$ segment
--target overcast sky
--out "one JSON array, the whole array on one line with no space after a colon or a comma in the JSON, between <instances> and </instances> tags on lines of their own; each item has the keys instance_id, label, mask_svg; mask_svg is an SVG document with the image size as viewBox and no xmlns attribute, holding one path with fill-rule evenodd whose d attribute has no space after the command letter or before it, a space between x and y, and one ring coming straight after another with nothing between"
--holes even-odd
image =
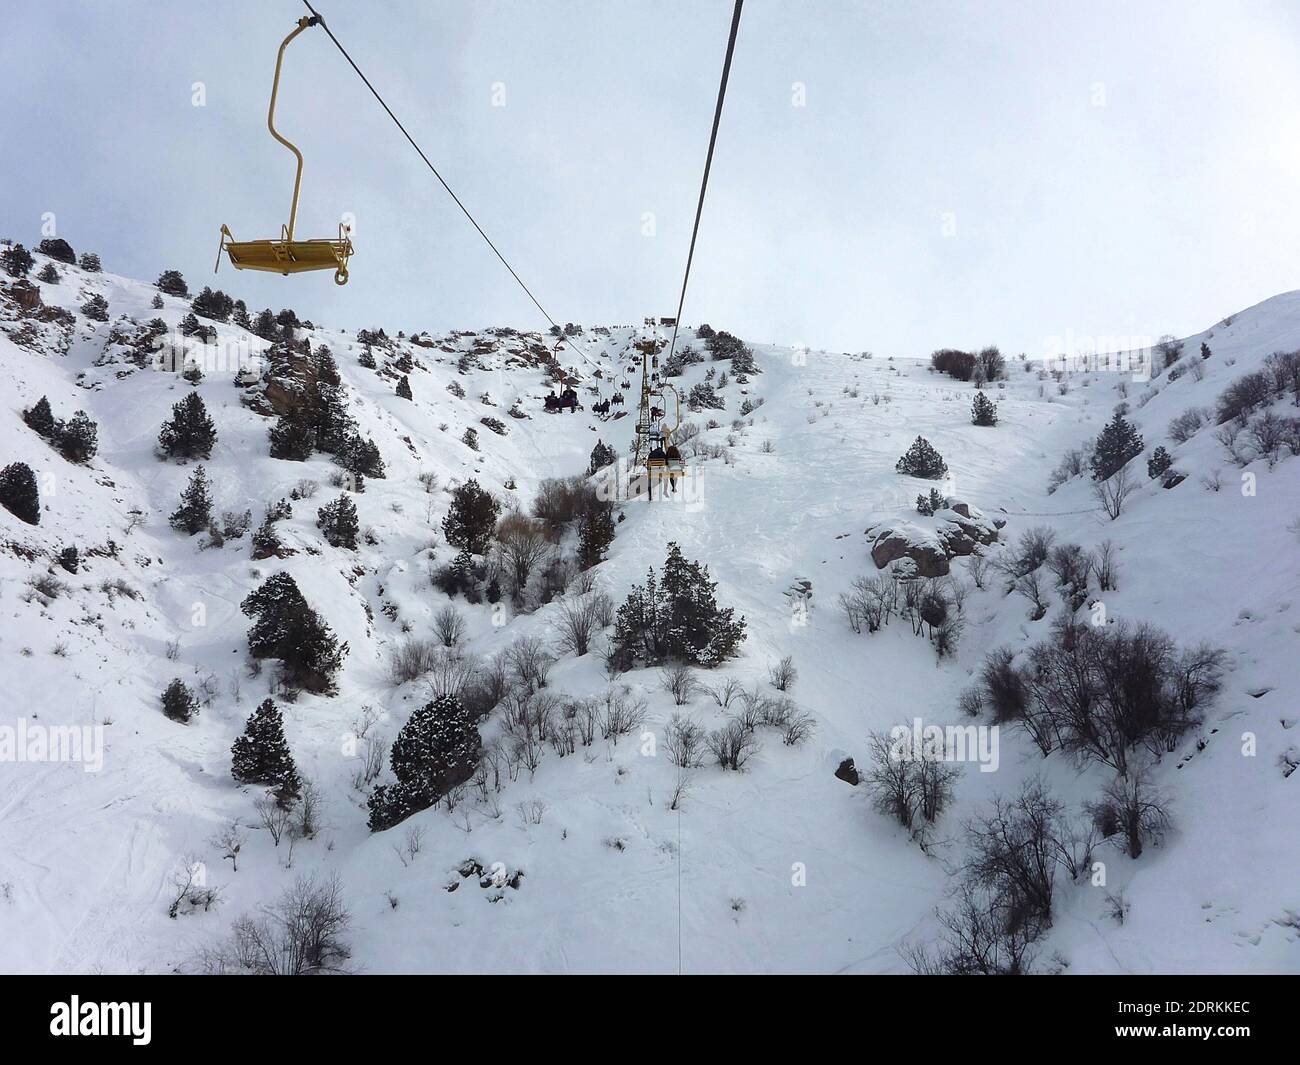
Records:
<instances>
[{"instance_id":1,"label":"overcast sky","mask_svg":"<svg viewBox=\"0 0 1300 1065\"><path fill-rule=\"evenodd\" d=\"M1169 0L1076 3L747 0L684 321L707 321L750 339L892 355L997 343L1007 352L1052 353L1063 337L1191 333L1300 281L1300 4ZM290 306L321 324L406 329L546 325L319 29L305 32L289 49L277 123L307 157L298 235L331 236L343 211L357 218L351 283L338 289L326 273L289 278L212 268L222 221L241 239L272 237L287 218L293 158L266 133L265 115L276 46L305 9L287 0L41 2L6 5L0 52L8 94L0 113L0 234L36 244L44 211L78 250L98 250L107 269L152 280L163 267L181 268L193 289L213 282L256 308ZM591 324L629 322L675 310L730 15L731 0L324 0L316 6L554 318ZM194 82L204 83L206 106L192 105Z\"/></svg>"}]
</instances>

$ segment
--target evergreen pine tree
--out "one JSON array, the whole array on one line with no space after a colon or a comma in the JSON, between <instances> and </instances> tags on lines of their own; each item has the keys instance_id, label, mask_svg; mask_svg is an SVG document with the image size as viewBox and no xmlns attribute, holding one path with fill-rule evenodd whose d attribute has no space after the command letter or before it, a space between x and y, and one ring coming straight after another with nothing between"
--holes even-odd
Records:
<instances>
[{"instance_id":1,"label":"evergreen pine tree","mask_svg":"<svg viewBox=\"0 0 1300 1065\"><path fill-rule=\"evenodd\" d=\"M358 518L355 504L349 495L343 494L335 501L318 509L318 525L330 546L352 549L357 548L358 526Z\"/></svg>"},{"instance_id":2,"label":"evergreen pine tree","mask_svg":"<svg viewBox=\"0 0 1300 1065\"><path fill-rule=\"evenodd\" d=\"M70 421L56 425L55 438L59 450L67 460L76 463L87 463L97 452L97 424L91 420L83 410L77 410Z\"/></svg>"},{"instance_id":3,"label":"evergreen pine tree","mask_svg":"<svg viewBox=\"0 0 1300 1065\"><path fill-rule=\"evenodd\" d=\"M0 505L22 521L32 525L40 524L40 505L38 485L32 469L25 463L15 462L0 470Z\"/></svg>"},{"instance_id":4,"label":"evergreen pine tree","mask_svg":"<svg viewBox=\"0 0 1300 1065\"><path fill-rule=\"evenodd\" d=\"M414 712L393 742L389 761L398 783L378 786L369 800L371 830L378 831L391 827L412 814L432 805L451 789L469 779L478 763L482 737L463 704L453 696L441 695Z\"/></svg>"},{"instance_id":5,"label":"evergreen pine tree","mask_svg":"<svg viewBox=\"0 0 1300 1065\"><path fill-rule=\"evenodd\" d=\"M1157 446L1148 460L1147 466L1149 478L1153 479L1165 473L1172 465L1172 458L1164 446Z\"/></svg>"},{"instance_id":6,"label":"evergreen pine tree","mask_svg":"<svg viewBox=\"0 0 1300 1065\"><path fill-rule=\"evenodd\" d=\"M161 697L164 714L170 719L182 723L187 723L198 711L199 707L192 691L177 677L167 687Z\"/></svg>"},{"instance_id":7,"label":"evergreen pine tree","mask_svg":"<svg viewBox=\"0 0 1300 1065\"><path fill-rule=\"evenodd\" d=\"M250 319L246 305L243 300L236 300L233 309L231 316L232 323L240 328L248 331L252 331L252 323Z\"/></svg>"},{"instance_id":8,"label":"evergreen pine tree","mask_svg":"<svg viewBox=\"0 0 1300 1065\"><path fill-rule=\"evenodd\" d=\"M210 486L204 467L199 466L194 472L181 495L179 508L171 514L169 521L172 527L191 536L207 528L211 522L212 506Z\"/></svg>"},{"instance_id":9,"label":"evergreen pine tree","mask_svg":"<svg viewBox=\"0 0 1300 1065\"><path fill-rule=\"evenodd\" d=\"M396 387L396 396L409 400L413 400L413 396L408 376L404 374L400 378Z\"/></svg>"},{"instance_id":10,"label":"evergreen pine tree","mask_svg":"<svg viewBox=\"0 0 1300 1065\"><path fill-rule=\"evenodd\" d=\"M377 364L371 347L366 345L358 359L359 365L368 369L376 369Z\"/></svg>"},{"instance_id":11,"label":"evergreen pine tree","mask_svg":"<svg viewBox=\"0 0 1300 1065\"><path fill-rule=\"evenodd\" d=\"M1203 341L1200 346L1200 354L1202 359L1210 359L1212 352L1207 343Z\"/></svg>"},{"instance_id":12,"label":"evergreen pine tree","mask_svg":"<svg viewBox=\"0 0 1300 1065\"><path fill-rule=\"evenodd\" d=\"M96 253L90 252L85 252L80 256L79 265L82 270L89 273L96 273L101 272L102 266L100 258Z\"/></svg>"},{"instance_id":13,"label":"evergreen pine tree","mask_svg":"<svg viewBox=\"0 0 1300 1065\"><path fill-rule=\"evenodd\" d=\"M948 472L947 464L935 449L925 438L918 436L908 450L896 463L896 470L900 473L921 478L936 480L946 476Z\"/></svg>"},{"instance_id":14,"label":"evergreen pine tree","mask_svg":"<svg viewBox=\"0 0 1300 1065\"><path fill-rule=\"evenodd\" d=\"M279 327L274 315L269 309L262 309L254 321L252 331L261 338L270 341L276 341L279 336Z\"/></svg>"},{"instance_id":15,"label":"evergreen pine tree","mask_svg":"<svg viewBox=\"0 0 1300 1065\"><path fill-rule=\"evenodd\" d=\"M30 272L34 264L34 259L30 252L20 243L14 245L0 253L0 265L14 278L25 278Z\"/></svg>"},{"instance_id":16,"label":"evergreen pine tree","mask_svg":"<svg viewBox=\"0 0 1300 1065\"><path fill-rule=\"evenodd\" d=\"M23 419L26 425L39 435L48 439L54 435L55 427L55 420L47 397L43 396L29 409L23 411Z\"/></svg>"},{"instance_id":17,"label":"evergreen pine tree","mask_svg":"<svg viewBox=\"0 0 1300 1065\"><path fill-rule=\"evenodd\" d=\"M44 283L51 284L58 284L60 279L58 271L52 263L46 263L38 273L38 280Z\"/></svg>"},{"instance_id":18,"label":"evergreen pine tree","mask_svg":"<svg viewBox=\"0 0 1300 1065\"><path fill-rule=\"evenodd\" d=\"M685 559L677 543L670 543L662 575L658 582L651 568L645 586L635 586L617 613L610 660L619 669L629 669L638 659L653 666L671 660L711 668L734 656L746 635L744 618L736 619L732 608L718 608L715 597L716 582L710 581L708 567Z\"/></svg>"},{"instance_id":19,"label":"evergreen pine tree","mask_svg":"<svg viewBox=\"0 0 1300 1065\"><path fill-rule=\"evenodd\" d=\"M307 461L315 451L316 435L314 426L301 409L296 408L278 417L277 424L269 430L270 452L271 457L293 461Z\"/></svg>"},{"instance_id":20,"label":"evergreen pine tree","mask_svg":"<svg viewBox=\"0 0 1300 1065\"><path fill-rule=\"evenodd\" d=\"M176 270L164 270L156 282L156 287L163 293L178 297L189 297L188 287L181 273Z\"/></svg>"},{"instance_id":21,"label":"evergreen pine tree","mask_svg":"<svg viewBox=\"0 0 1300 1065\"><path fill-rule=\"evenodd\" d=\"M205 286L200 294L193 299L191 305L194 313L200 316L223 323L228 321L234 309L234 299L220 290L213 291L210 287Z\"/></svg>"},{"instance_id":22,"label":"evergreen pine tree","mask_svg":"<svg viewBox=\"0 0 1300 1065\"><path fill-rule=\"evenodd\" d=\"M164 307L164 302L160 294L155 294L151 302L151 307L156 310Z\"/></svg>"},{"instance_id":23,"label":"evergreen pine tree","mask_svg":"<svg viewBox=\"0 0 1300 1065\"><path fill-rule=\"evenodd\" d=\"M232 777L242 783L272 786L282 801L297 795L300 789L300 778L284 735L282 715L272 699L266 698L248 719L243 734L236 739L232 747Z\"/></svg>"},{"instance_id":24,"label":"evergreen pine tree","mask_svg":"<svg viewBox=\"0 0 1300 1065\"><path fill-rule=\"evenodd\" d=\"M476 479L470 479L455 489L450 507L442 525L448 543L474 554L484 554L496 524L501 506L490 493L482 489Z\"/></svg>"},{"instance_id":25,"label":"evergreen pine tree","mask_svg":"<svg viewBox=\"0 0 1300 1065\"><path fill-rule=\"evenodd\" d=\"M76 265L76 256L75 252L68 242L61 238L43 238L37 247L39 252L67 265Z\"/></svg>"},{"instance_id":26,"label":"evergreen pine tree","mask_svg":"<svg viewBox=\"0 0 1300 1065\"><path fill-rule=\"evenodd\" d=\"M294 581L287 573L277 572L241 602L241 612L255 620L248 633L249 650L254 658L276 658L282 662L285 681L316 693L333 693L333 678L348 650L347 644L340 644L330 628L308 604Z\"/></svg>"},{"instance_id":27,"label":"evergreen pine tree","mask_svg":"<svg viewBox=\"0 0 1300 1065\"><path fill-rule=\"evenodd\" d=\"M282 544L276 531L271 516L268 514L251 537L252 551L251 557L255 560L259 560L274 556L278 556L282 548Z\"/></svg>"},{"instance_id":28,"label":"evergreen pine tree","mask_svg":"<svg viewBox=\"0 0 1300 1065\"><path fill-rule=\"evenodd\" d=\"M158 441L160 449L170 457L199 458L209 458L216 439L215 426L200 395L193 391L173 406L171 419L162 426Z\"/></svg>"},{"instance_id":29,"label":"evergreen pine tree","mask_svg":"<svg viewBox=\"0 0 1300 1065\"><path fill-rule=\"evenodd\" d=\"M105 297L99 294L93 294L80 307L81 314L89 319L99 321L107 321L109 316L109 306Z\"/></svg>"},{"instance_id":30,"label":"evergreen pine tree","mask_svg":"<svg viewBox=\"0 0 1300 1065\"><path fill-rule=\"evenodd\" d=\"M1094 480L1105 481L1115 474L1129 461L1142 453L1145 444L1136 429L1118 410L1098 437L1091 459L1091 464Z\"/></svg>"},{"instance_id":31,"label":"evergreen pine tree","mask_svg":"<svg viewBox=\"0 0 1300 1065\"><path fill-rule=\"evenodd\" d=\"M578 528L579 545L578 550L578 560L581 567L587 569L601 562L615 535L615 525L612 515L612 508L607 504L598 504L587 509L580 517Z\"/></svg>"},{"instance_id":32,"label":"evergreen pine tree","mask_svg":"<svg viewBox=\"0 0 1300 1065\"><path fill-rule=\"evenodd\" d=\"M998 419L997 407L983 391L977 391L974 398L972 408L972 421L974 425L987 427L996 426Z\"/></svg>"}]
</instances>

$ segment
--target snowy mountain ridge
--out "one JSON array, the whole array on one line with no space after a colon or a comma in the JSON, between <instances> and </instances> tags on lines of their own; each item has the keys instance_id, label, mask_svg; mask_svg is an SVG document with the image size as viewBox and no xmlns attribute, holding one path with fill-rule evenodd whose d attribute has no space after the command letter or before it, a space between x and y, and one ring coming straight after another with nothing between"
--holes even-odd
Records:
<instances>
[{"instance_id":1,"label":"snowy mountain ridge","mask_svg":"<svg viewBox=\"0 0 1300 1065\"><path fill-rule=\"evenodd\" d=\"M697 679L775 694L768 670L789 655L799 674L788 695L812 721L811 736L790 745L771 727L743 772L696 767L682 792L663 743L674 713L717 729L729 716L699 689L678 706L654 668L609 677L599 654L560 653L555 639L564 597L521 605L449 599L431 580L456 554L441 530L453 487L471 478L527 513L545 479L584 474L598 439L626 456L635 418L634 327L584 330L560 357L586 409L551 415L542 410L552 336L512 330L383 336L296 325L293 342L331 350L357 434L377 447L386 469L357 492L328 454L297 462L269 457L267 438L285 379L264 374L270 342L230 323L198 319L216 343L178 336L192 302L138 281L55 262L58 282L0 278L1 465L27 463L41 488L39 525L0 509L0 651L7 680L1 727L100 729L102 767L45 759L0 762L0 967L9 972L192 971L241 915L257 913L301 875L337 876L350 910L351 966L362 971L906 972L911 945L934 942L969 840L963 823L1038 773L1072 814L1097 798L1109 774L1056 751L1045 757L1021 728L1002 727L995 773L967 765L924 848L835 773L847 757L866 770L869 733L912 722L968 725L958 706L992 650L1044 641L1065 597L1043 578L1044 613L997 578L974 585L972 559L1000 559L1035 526L1091 552L1110 540L1120 578L1081 607L1225 651L1224 685L1198 726L1152 767L1171 814L1167 838L1135 859L1102 842L1106 884L1058 882L1051 926L1035 946L1038 970L1075 972L1294 971L1300 968L1300 848L1296 847L1300 609L1300 461L1282 445L1269 455L1242 436L1226 445L1212 415L1175 443L1169 424L1300 345L1300 291L1278 295L1182 341L1182 353L1148 383L1119 373L1053 373L1015 359L987 391L997 402L997 426L971 424L972 383L935 373L921 361L751 345L760 372L716 389L723 408L695 410L690 501L623 501L609 558L589 572L617 606L673 543L710 568L720 602L746 618L741 656ZM429 693L423 681L392 682L391 657L411 638L429 638L449 602L464 616L464 652L483 663L534 636L556 655L547 689L580 700L622 690L646 703L643 727L562 757L553 750L493 792L426 810L386 833L366 827L365 740L391 740ZM230 748L272 680L249 670L244 599L275 571L287 572L348 649L335 694L277 698L298 770L320 790L319 828L310 839L274 841L254 808L259 791L231 779ZM858 578L879 576L868 527L942 528L954 514L917 515L916 497L930 488L998 526L996 541L943 561L963 585L961 638L945 658L900 622L855 634L836 602ZM1121 402L1146 444L1115 520L1100 512L1086 471L1046 491L1060 457L1102 431ZM267 505L291 499L281 557L250 558L250 536L182 536L167 520L197 465L211 478L216 512L260 520ZM197 392L218 429L209 460L160 460L157 433L175 403ZM59 420L81 409L98 425L98 451L87 463L69 461L22 420L43 395ZM329 546L316 525L317 509L348 493L363 531L355 551ZM894 465L920 434L947 460L948 476L931 481L900 475ZM210 908L168 917L177 881L194 869L214 893ZM178 677L204 702L186 726L162 715L159 696ZM222 353L195 382L156 363L171 348ZM687 392L731 368L706 357L674 381ZM1165 446L1181 479L1145 476L1156 446ZM234 822L245 839L233 864L213 841ZM591 406L619 392L630 416L604 421ZM486 742L502 731L500 708L479 725ZM82 311L98 295L108 304L103 321ZM81 555L76 573L58 562L70 545ZM1288 416L1283 395L1259 408Z\"/></svg>"}]
</instances>

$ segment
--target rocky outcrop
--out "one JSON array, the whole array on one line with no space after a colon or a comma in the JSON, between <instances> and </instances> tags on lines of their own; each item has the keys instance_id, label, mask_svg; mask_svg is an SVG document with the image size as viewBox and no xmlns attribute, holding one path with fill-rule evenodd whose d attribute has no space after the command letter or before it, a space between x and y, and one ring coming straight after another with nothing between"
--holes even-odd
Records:
<instances>
[{"instance_id":1,"label":"rocky outcrop","mask_svg":"<svg viewBox=\"0 0 1300 1065\"><path fill-rule=\"evenodd\" d=\"M1006 519L990 519L969 504L958 501L937 512L928 520L921 518L877 523L867 527L866 534L872 538L871 557L877 568L882 569L893 564L895 569L903 567L908 575L926 578L949 574L951 558L971 554L979 547L996 543Z\"/></svg>"}]
</instances>

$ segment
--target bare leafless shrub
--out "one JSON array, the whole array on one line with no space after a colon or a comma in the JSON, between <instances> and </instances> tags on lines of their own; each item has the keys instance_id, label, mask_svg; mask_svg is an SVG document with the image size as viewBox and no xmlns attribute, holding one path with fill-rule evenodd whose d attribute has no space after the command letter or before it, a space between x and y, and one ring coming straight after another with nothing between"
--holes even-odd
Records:
<instances>
[{"instance_id":1,"label":"bare leafless shrub","mask_svg":"<svg viewBox=\"0 0 1300 1065\"><path fill-rule=\"evenodd\" d=\"M665 728L664 746L673 765L684 769L702 767L706 746L706 737L703 729L680 714L674 714Z\"/></svg>"},{"instance_id":2,"label":"bare leafless shrub","mask_svg":"<svg viewBox=\"0 0 1300 1065\"><path fill-rule=\"evenodd\" d=\"M460 700L464 699L468 690L475 679L477 671L475 661L457 649L449 649L437 647L432 662L425 675L431 698L449 696Z\"/></svg>"},{"instance_id":3,"label":"bare leafless shrub","mask_svg":"<svg viewBox=\"0 0 1300 1065\"><path fill-rule=\"evenodd\" d=\"M381 774L388 748L388 743L379 736L365 736L359 738L358 756L359 764L353 779L353 786L360 791L366 791L369 787Z\"/></svg>"},{"instance_id":4,"label":"bare leafless shrub","mask_svg":"<svg viewBox=\"0 0 1300 1065\"><path fill-rule=\"evenodd\" d=\"M598 724L603 739L617 742L618 738L634 731L644 723L646 712L646 700L633 694L630 688L625 687L618 690L608 689L602 698L598 713Z\"/></svg>"},{"instance_id":5,"label":"bare leafless shrub","mask_svg":"<svg viewBox=\"0 0 1300 1065\"><path fill-rule=\"evenodd\" d=\"M235 922L231 938L226 944L203 957L205 970L215 973L243 973L261 975L301 975L342 972L351 952L343 936L351 918L342 898L340 883L336 877L322 880L302 876L273 903L260 918L244 917Z\"/></svg>"},{"instance_id":6,"label":"bare leafless shrub","mask_svg":"<svg viewBox=\"0 0 1300 1065\"><path fill-rule=\"evenodd\" d=\"M418 679L433 669L440 649L435 642L424 638L410 637L400 642L390 654L389 669L391 681L396 685Z\"/></svg>"},{"instance_id":7,"label":"bare leafless shrub","mask_svg":"<svg viewBox=\"0 0 1300 1065\"><path fill-rule=\"evenodd\" d=\"M986 587L987 576L989 565L989 559L984 554L974 553L968 558L967 570L976 588L982 590Z\"/></svg>"},{"instance_id":8,"label":"bare leafless shrub","mask_svg":"<svg viewBox=\"0 0 1300 1065\"><path fill-rule=\"evenodd\" d=\"M782 732L783 743L787 746L798 746L811 736L815 728L816 723L812 715L802 711L798 711L785 721Z\"/></svg>"},{"instance_id":9,"label":"bare leafless shrub","mask_svg":"<svg viewBox=\"0 0 1300 1065\"><path fill-rule=\"evenodd\" d=\"M293 814L292 807L266 795L255 802L255 809L260 823L267 831L277 847L293 822Z\"/></svg>"},{"instance_id":10,"label":"bare leafless shrub","mask_svg":"<svg viewBox=\"0 0 1300 1065\"><path fill-rule=\"evenodd\" d=\"M548 806L542 799L532 799L516 803L516 810L521 823L524 827L540 825L543 821Z\"/></svg>"},{"instance_id":11,"label":"bare leafless shrub","mask_svg":"<svg viewBox=\"0 0 1300 1065\"><path fill-rule=\"evenodd\" d=\"M504 653L504 660L516 682L531 691L545 688L554 659L541 640L535 636L525 636L517 639Z\"/></svg>"},{"instance_id":12,"label":"bare leafless shrub","mask_svg":"<svg viewBox=\"0 0 1300 1065\"><path fill-rule=\"evenodd\" d=\"M1138 487L1138 482L1126 466L1107 479L1094 481L1092 487L1094 498L1110 520L1116 520L1122 513L1130 496Z\"/></svg>"},{"instance_id":13,"label":"bare leafless shrub","mask_svg":"<svg viewBox=\"0 0 1300 1065\"><path fill-rule=\"evenodd\" d=\"M998 560L998 564L1012 582L1021 577L1035 572L1046 563L1055 540L1055 533L1046 526L1036 526L1023 532L1014 546L1004 553Z\"/></svg>"},{"instance_id":14,"label":"bare leafless shrub","mask_svg":"<svg viewBox=\"0 0 1300 1065\"><path fill-rule=\"evenodd\" d=\"M1076 544L1064 544L1053 547L1049 555L1048 566L1054 576L1056 585L1072 611L1076 611L1083 605L1087 598L1090 567L1089 559L1083 548Z\"/></svg>"},{"instance_id":15,"label":"bare leafless shrub","mask_svg":"<svg viewBox=\"0 0 1300 1065\"><path fill-rule=\"evenodd\" d=\"M556 625L559 634L558 645L563 654L571 652L578 656L587 654L594 636L611 622L613 610L612 602L604 592L591 591L575 596L566 597L560 604Z\"/></svg>"},{"instance_id":16,"label":"bare leafless shrub","mask_svg":"<svg viewBox=\"0 0 1300 1065\"><path fill-rule=\"evenodd\" d=\"M1117 840L1131 859L1139 858L1146 844L1159 845L1171 825L1167 801L1151 782L1146 768L1139 768L1116 778L1107 786L1101 799L1089 807L1095 825L1104 838Z\"/></svg>"},{"instance_id":17,"label":"bare leafless shrub","mask_svg":"<svg viewBox=\"0 0 1300 1065\"><path fill-rule=\"evenodd\" d=\"M686 705L700 688L694 670L688 664L677 662L669 662L659 673L661 688L673 696L675 705L680 706Z\"/></svg>"},{"instance_id":18,"label":"bare leafless shrub","mask_svg":"<svg viewBox=\"0 0 1300 1065\"><path fill-rule=\"evenodd\" d=\"M1175 444L1182 444L1191 439L1200 428L1209 422L1213 413L1203 408L1193 407L1184 411L1170 422L1167 431L1169 437Z\"/></svg>"},{"instance_id":19,"label":"bare leafless shrub","mask_svg":"<svg viewBox=\"0 0 1300 1065\"><path fill-rule=\"evenodd\" d=\"M709 733L706 742L709 750L719 765L724 769L740 771L761 747L752 728L748 727L742 720L733 717L718 729Z\"/></svg>"},{"instance_id":20,"label":"bare leafless shrub","mask_svg":"<svg viewBox=\"0 0 1300 1065\"><path fill-rule=\"evenodd\" d=\"M455 648L464 636L466 625L465 616L452 604L445 604L435 616L433 623L435 635L444 648Z\"/></svg>"},{"instance_id":21,"label":"bare leafless shrub","mask_svg":"<svg viewBox=\"0 0 1300 1065\"><path fill-rule=\"evenodd\" d=\"M991 892L1002 911L1001 927L1007 931L1026 930L1031 941L1050 926L1059 849L1057 831L1062 819L1062 805L1049 793L1040 777L1026 782L1015 798L996 797L989 814L969 820L964 827L972 850L965 871L968 880L980 884Z\"/></svg>"},{"instance_id":22,"label":"bare leafless shrub","mask_svg":"<svg viewBox=\"0 0 1300 1065\"><path fill-rule=\"evenodd\" d=\"M798 709L790 699L785 697L763 699L757 708L759 721L762 725L784 730L797 715Z\"/></svg>"},{"instance_id":23,"label":"bare leafless shrub","mask_svg":"<svg viewBox=\"0 0 1300 1065\"><path fill-rule=\"evenodd\" d=\"M793 686L798 674L792 656L787 655L769 668L769 680L773 687L782 692L786 692Z\"/></svg>"},{"instance_id":24,"label":"bare leafless shrub","mask_svg":"<svg viewBox=\"0 0 1300 1065\"><path fill-rule=\"evenodd\" d=\"M1085 449L1078 448L1067 451L1052 473L1049 482L1047 491L1049 495L1054 493L1056 489L1071 479L1082 474L1087 467L1087 455Z\"/></svg>"},{"instance_id":25,"label":"bare leafless shrub","mask_svg":"<svg viewBox=\"0 0 1300 1065\"><path fill-rule=\"evenodd\" d=\"M1090 570L1101 592L1116 590L1118 586L1119 569L1116 549L1113 541L1105 540L1090 555Z\"/></svg>"},{"instance_id":26,"label":"bare leafless shrub","mask_svg":"<svg viewBox=\"0 0 1300 1065\"><path fill-rule=\"evenodd\" d=\"M209 844L220 852L222 860L230 860L232 864L232 873L237 871L238 857L246 840L246 836L237 820L230 822L211 837Z\"/></svg>"},{"instance_id":27,"label":"bare leafless shrub","mask_svg":"<svg viewBox=\"0 0 1300 1065\"><path fill-rule=\"evenodd\" d=\"M1012 589L1017 593L1025 597L1031 604L1030 620L1035 621L1039 620L1047 614L1048 604L1038 570L1021 575L1016 581Z\"/></svg>"},{"instance_id":28,"label":"bare leafless shrub","mask_svg":"<svg viewBox=\"0 0 1300 1065\"><path fill-rule=\"evenodd\" d=\"M740 682L734 676L728 676L716 685L701 685L701 689L723 710L728 710L733 700L740 696L742 689Z\"/></svg>"},{"instance_id":29,"label":"bare leafless shrub","mask_svg":"<svg viewBox=\"0 0 1300 1065\"><path fill-rule=\"evenodd\" d=\"M545 522L533 519L517 513L511 513L502 518L496 530L497 552L515 597L521 597L534 569L550 557L554 550L552 535Z\"/></svg>"},{"instance_id":30,"label":"bare leafless shrub","mask_svg":"<svg viewBox=\"0 0 1300 1065\"><path fill-rule=\"evenodd\" d=\"M917 943L904 946L902 953L910 968L920 975L1024 975L1033 971L1032 932L1022 923L1008 923L1006 899L968 880L958 885L955 906L938 912L938 920L945 930L944 938L935 950Z\"/></svg>"},{"instance_id":31,"label":"bare leafless shrub","mask_svg":"<svg viewBox=\"0 0 1300 1065\"><path fill-rule=\"evenodd\" d=\"M1254 460L1256 453L1252 446L1252 435L1247 433L1243 424L1236 421L1230 421L1215 431L1215 438L1224 448L1232 462L1241 469Z\"/></svg>"}]
</instances>

